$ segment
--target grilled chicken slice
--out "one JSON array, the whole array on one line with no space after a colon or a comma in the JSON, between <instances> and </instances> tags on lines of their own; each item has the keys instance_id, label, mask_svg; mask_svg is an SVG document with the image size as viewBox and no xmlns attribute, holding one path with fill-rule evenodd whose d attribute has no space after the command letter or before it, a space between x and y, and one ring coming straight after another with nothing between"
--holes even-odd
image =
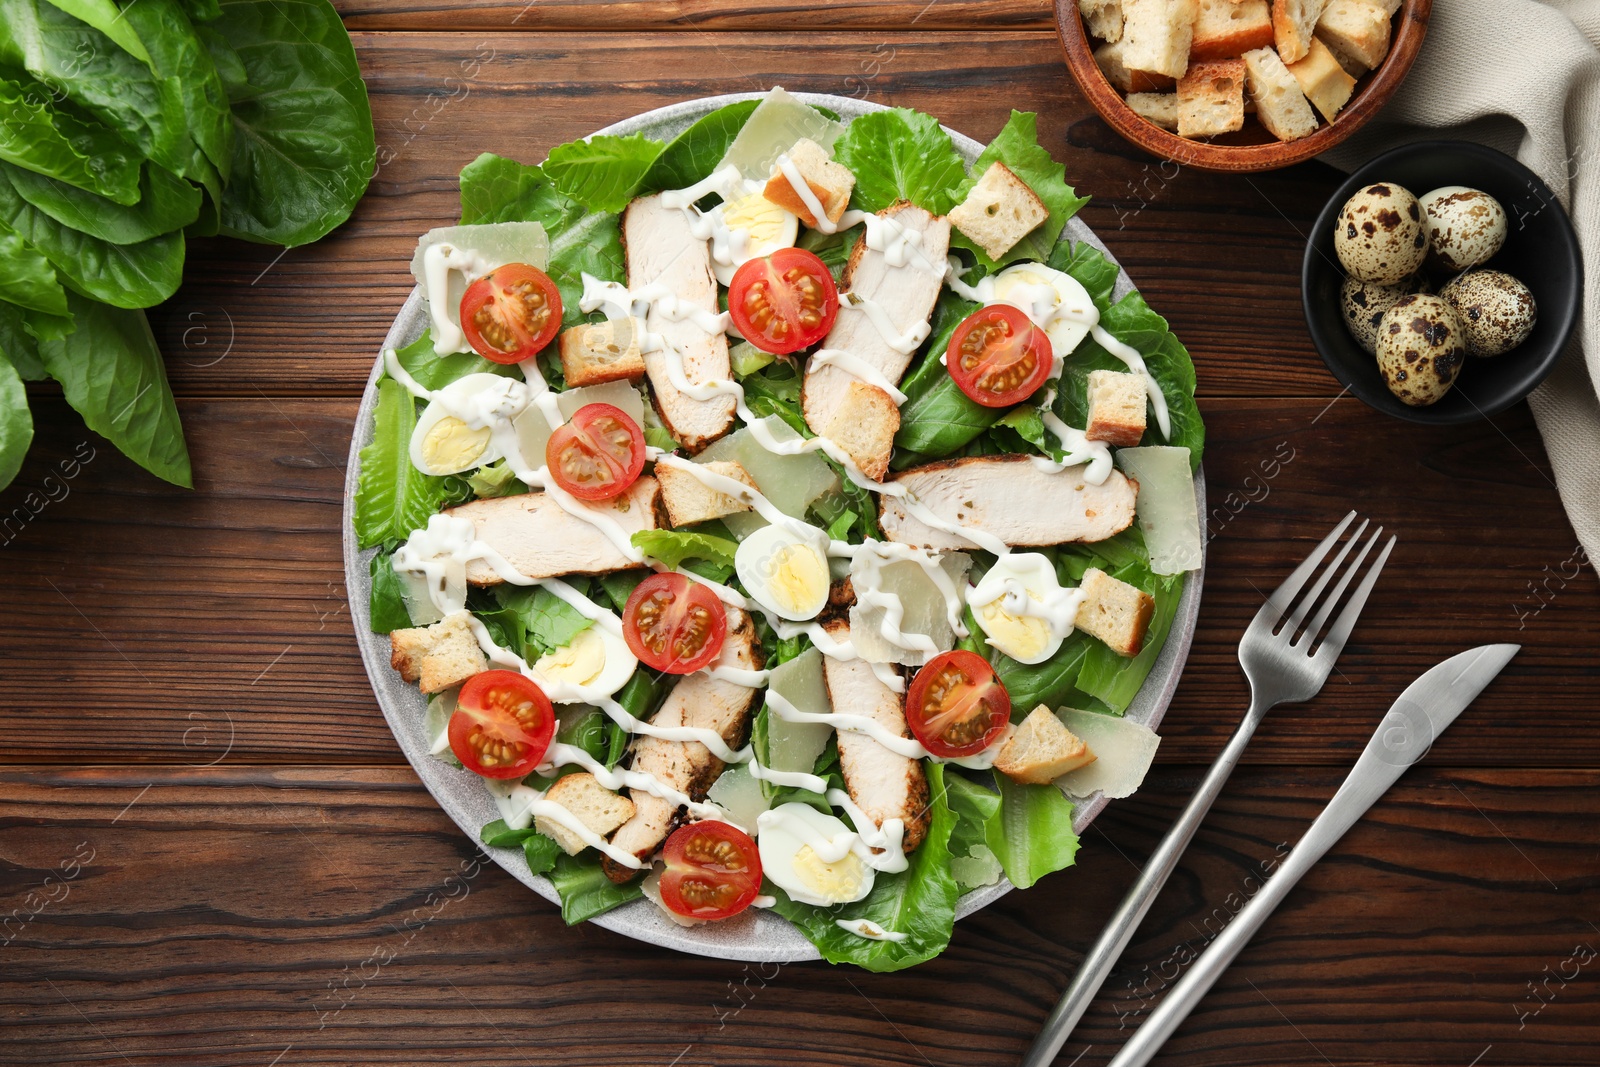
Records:
<instances>
[{"instance_id":1,"label":"grilled chicken slice","mask_svg":"<svg viewBox=\"0 0 1600 1067\"><path fill-rule=\"evenodd\" d=\"M447 510L447 514L472 520L477 538L498 552L520 573L536 579L576 573L601 574L641 566L627 557L597 525L572 515L542 491L520 495L476 500ZM641 477L623 495L609 502L578 503L618 525L625 536L666 525L661 512L659 487L653 477ZM467 582L483 587L502 583L502 579L487 563L476 559L467 565Z\"/></svg>"},{"instance_id":2,"label":"grilled chicken slice","mask_svg":"<svg viewBox=\"0 0 1600 1067\"><path fill-rule=\"evenodd\" d=\"M930 822L928 783L921 762L893 753L867 734L840 729L837 734L840 768L852 800L880 827L888 819L900 819L904 826L902 844L906 853L914 850L925 838ZM823 659L825 681L831 703L837 711L867 716L898 736L910 737L903 709L904 696L889 689L875 676L869 664L859 659L843 661L829 657ZM842 641L849 638L849 624L841 620L826 624L827 633Z\"/></svg>"},{"instance_id":3,"label":"grilled chicken slice","mask_svg":"<svg viewBox=\"0 0 1600 1067\"><path fill-rule=\"evenodd\" d=\"M921 235L919 246L905 249L905 264L892 266L885 252L866 248L864 235L856 241L842 277L842 287L881 306L894 326L903 333L929 321L941 288L950 235L950 221L904 201L878 213ZM897 384L911 362L912 354L892 348L866 311L842 303L834 326L820 347L847 351L883 374L889 381ZM803 387L802 400L805 419L814 432L825 435L848 400L851 384L860 380L835 364L807 368ZM874 455L852 456L860 467L874 477L881 477L888 461L888 446L898 425L898 413L891 402L880 406L873 416L896 423L884 433L862 435L874 442Z\"/></svg>"},{"instance_id":4,"label":"grilled chicken slice","mask_svg":"<svg viewBox=\"0 0 1600 1067\"><path fill-rule=\"evenodd\" d=\"M715 731L733 748L744 744L759 691L695 672L679 681L651 722L662 727L691 726ZM671 741L641 735L633 741L631 769L649 773L665 784L699 801L724 770L725 764L700 743ZM681 816L681 809L641 789L628 790L636 809L634 816L614 833L610 843L644 859L654 854ZM728 608L727 632L717 665L757 670L762 662L750 616L732 607ZM606 859L602 862L611 881L625 883L642 873Z\"/></svg>"},{"instance_id":5,"label":"grilled chicken slice","mask_svg":"<svg viewBox=\"0 0 1600 1067\"><path fill-rule=\"evenodd\" d=\"M622 226L629 289L634 290L659 282L683 305L715 315L719 312L717 283L713 274L708 240L694 237L683 211L664 207L659 194L635 199L624 212ZM697 401L678 390L669 379L667 368L668 352L646 352L644 359L658 411L672 437L692 453L728 432L734 420L735 402L730 394ZM708 332L690 318L673 321L653 304L645 322L646 331L658 334L683 357L685 378L695 384L732 377L726 333Z\"/></svg>"},{"instance_id":6,"label":"grilled chicken slice","mask_svg":"<svg viewBox=\"0 0 1600 1067\"><path fill-rule=\"evenodd\" d=\"M1127 528L1134 520L1137 483L1115 469L1101 486L1086 482L1084 465L1070 466L1055 474L1038 468L1028 455L1004 455L943 460L900 472L892 480L906 486L920 503L942 519L981 530L1004 540L1010 546L1045 546L1069 542L1103 541ZM887 540L940 551L980 547L963 536L933 528L908 513L901 499L880 494L880 524Z\"/></svg>"}]
</instances>

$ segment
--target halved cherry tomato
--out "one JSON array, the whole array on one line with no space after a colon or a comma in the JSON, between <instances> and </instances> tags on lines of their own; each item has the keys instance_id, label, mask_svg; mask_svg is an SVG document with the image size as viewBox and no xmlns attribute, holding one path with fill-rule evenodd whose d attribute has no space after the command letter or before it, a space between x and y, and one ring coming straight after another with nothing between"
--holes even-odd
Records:
<instances>
[{"instance_id":1,"label":"halved cherry tomato","mask_svg":"<svg viewBox=\"0 0 1600 1067\"><path fill-rule=\"evenodd\" d=\"M521 778L531 772L543 759L555 733L556 719L551 701L530 679L512 670L490 670L473 676L462 687L447 729L451 750L468 770L491 779Z\"/></svg>"},{"instance_id":2,"label":"halved cherry tomato","mask_svg":"<svg viewBox=\"0 0 1600 1067\"><path fill-rule=\"evenodd\" d=\"M1005 407L1021 402L1045 384L1052 366L1053 352L1050 340L1021 310L1010 305L996 304L983 307L962 321L953 332L946 352L946 365L956 384L969 398L986 407Z\"/></svg>"},{"instance_id":3,"label":"halved cherry tomato","mask_svg":"<svg viewBox=\"0 0 1600 1067\"><path fill-rule=\"evenodd\" d=\"M667 866L660 883L662 901L673 912L691 918L714 921L728 918L746 909L760 892L762 869L757 846L751 838L738 828L721 821L702 821L681 826L667 840L664 851Z\"/></svg>"},{"instance_id":4,"label":"halved cherry tomato","mask_svg":"<svg viewBox=\"0 0 1600 1067\"><path fill-rule=\"evenodd\" d=\"M740 334L759 349L776 355L796 352L820 341L832 328L840 306L837 288L827 267L813 252L791 247L746 262L734 273L728 295L730 315Z\"/></svg>"},{"instance_id":5,"label":"halved cherry tomato","mask_svg":"<svg viewBox=\"0 0 1600 1067\"><path fill-rule=\"evenodd\" d=\"M944 758L974 755L998 740L1009 721L1011 708L1010 696L987 661L971 651L956 650L939 654L922 667L909 686L906 703L908 725L919 742L933 755Z\"/></svg>"},{"instance_id":6,"label":"halved cherry tomato","mask_svg":"<svg viewBox=\"0 0 1600 1067\"><path fill-rule=\"evenodd\" d=\"M547 274L537 268L523 264L507 264L467 286L460 308L460 322L468 341L479 354L497 363L514 364L533 357L553 339L560 328L563 312L559 289Z\"/></svg>"},{"instance_id":7,"label":"halved cherry tomato","mask_svg":"<svg viewBox=\"0 0 1600 1067\"><path fill-rule=\"evenodd\" d=\"M645 460L646 447L643 431L631 417L615 406L596 402L580 408L569 421L554 431L547 444L546 460L550 474L561 488L579 499L591 501L610 500L624 493L639 477Z\"/></svg>"},{"instance_id":8,"label":"halved cherry tomato","mask_svg":"<svg viewBox=\"0 0 1600 1067\"><path fill-rule=\"evenodd\" d=\"M672 674L689 674L705 666L719 655L726 634L727 620L724 605L711 590L679 573L658 573L646 579L637 586L626 603L622 616L624 635L630 649L639 660L654 669Z\"/></svg>"}]
</instances>

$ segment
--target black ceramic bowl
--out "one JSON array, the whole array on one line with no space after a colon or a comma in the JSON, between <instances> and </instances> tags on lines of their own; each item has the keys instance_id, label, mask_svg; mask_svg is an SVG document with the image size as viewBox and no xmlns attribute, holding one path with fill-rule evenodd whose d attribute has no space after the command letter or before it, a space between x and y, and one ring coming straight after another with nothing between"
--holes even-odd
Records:
<instances>
[{"instance_id":1,"label":"black ceramic bowl","mask_svg":"<svg viewBox=\"0 0 1600 1067\"><path fill-rule=\"evenodd\" d=\"M1330 371L1368 406L1411 422L1435 424L1465 423L1497 413L1524 399L1552 370L1572 334L1582 301L1582 264L1576 235L1566 213L1548 187L1534 173L1509 156L1475 143L1456 141L1428 141L1403 146L1378 157L1353 173L1331 198L1318 217L1305 253L1302 274L1302 299L1310 336ZM1507 272L1528 285L1538 304L1538 321L1532 334L1519 348L1498 357L1468 360L1453 389L1434 405L1414 409L1388 391L1374 357L1358 346L1342 319L1340 289L1345 276L1334 249L1335 221L1346 200L1358 190L1377 181L1401 185L1419 198L1440 186L1459 185L1480 189L1497 198L1507 212L1508 234L1504 248L1484 266Z\"/></svg>"}]
</instances>

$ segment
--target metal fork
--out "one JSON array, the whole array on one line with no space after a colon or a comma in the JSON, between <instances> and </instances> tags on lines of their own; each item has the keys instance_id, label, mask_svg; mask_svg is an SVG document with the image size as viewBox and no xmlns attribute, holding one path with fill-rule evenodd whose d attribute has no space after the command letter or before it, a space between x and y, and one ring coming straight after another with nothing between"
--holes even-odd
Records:
<instances>
[{"instance_id":1,"label":"metal fork","mask_svg":"<svg viewBox=\"0 0 1600 1067\"><path fill-rule=\"evenodd\" d=\"M1121 955L1205 817L1267 712L1280 703L1307 701L1322 689L1396 541L1391 535L1319 645L1317 637L1382 535L1381 525L1361 546L1353 562L1344 564L1370 524L1364 520L1302 598L1302 591L1357 516L1352 510L1265 602L1247 629L1240 643L1239 660L1253 691L1249 709L1193 797L1151 857L1104 932L1086 956L1072 982L1022 1062L1023 1067L1049 1067ZM1304 622L1314 607L1316 611L1308 626Z\"/></svg>"}]
</instances>

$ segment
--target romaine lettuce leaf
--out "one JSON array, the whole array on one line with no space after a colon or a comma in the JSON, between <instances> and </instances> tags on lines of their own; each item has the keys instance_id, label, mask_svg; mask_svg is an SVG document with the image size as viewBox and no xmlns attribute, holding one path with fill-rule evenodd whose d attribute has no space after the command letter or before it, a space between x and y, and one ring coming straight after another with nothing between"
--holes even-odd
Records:
<instances>
[{"instance_id":1,"label":"romaine lettuce leaf","mask_svg":"<svg viewBox=\"0 0 1600 1067\"><path fill-rule=\"evenodd\" d=\"M0 299L0 351L15 368L23 381L34 381L49 378L48 373L39 358L34 330L27 321L27 316L40 315ZM71 333L73 326L70 317L43 316L49 322L62 322L66 325L53 339L57 339Z\"/></svg>"},{"instance_id":2,"label":"romaine lettuce leaf","mask_svg":"<svg viewBox=\"0 0 1600 1067\"><path fill-rule=\"evenodd\" d=\"M492 362L472 352L456 353L440 356L435 353L430 331L425 331L421 337L395 352L401 365L420 385L429 390L438 390L468 374L481 373L492 373L520 379L521 375L517 366Z\"/></svg>"},{"instance_id":3,"label":"romaine lettuce leaf","mask_svg":"<svg viewBox=\"0 0 1600 1067\"><path fill-rule=\"evenodd\" d=\"M1055 785L1029 785L1015 782L1002 774L996 774L1001 803L987 825L986 839L989 847L998 858L1009 880L1019 888L1027 889L1045 875L1073 864L1079 841L1072 827L1074 806Z\"/></svg>"},{"instance_id":4,"label":"romaine lettuce leaf","mask_svg":"<svg viewBox=\"0 0 1600 1067\"><path fill-rule=\"evenodd\" d=\"M548 876L560 896L563 920L569 925L580 923L642 896L638 878L624 885L613 884L602 868L598 854L586 851L576 858L560 852Z\"/></svg>"},{"instance_id":5,"label":"romaine lettuce leaf","mask_svg":"<svg viewBox=\"0 0 1600 1067\"><path fill-rule=\"evenodd\" d=\"M136 463L163 479L185 487L192 487L191 468L180 422L160 353L143 312L114 309L68 292L68 307L77 327L62 340L41 341L37 347L44 366L62 386L66 399L83 417L87 426L108 439Z\"/></svg>"},{"instance_id":6,"label":"romaine lettuce leaf","mask_svg":"<svg viewBox=\"0 0 1600 1067\"><path fill-rule=\"evenodd\" d=\"M560 192L540 167L524 165L486 152L461 171L460 186L463 224L511 221L540 221L550 238L550 258L547 272L561 290L565 327L587 320L578 305L582 292L581 274L585 272L605 281L626 282L619 218L614 214L590 211Z\"/></svg>"},{"instance_id":7,"label":"romaine lettuce leaf","mask_svg":"<svg viewBox=\"0 0 1600 1067\"><path fill-rule=\"evenodd\" d=\"M58 315L67 315L66 295L48 259L25 241L20 234L0 224L0 299L16 305Z\"/></svg>"},{"instance_id":8,"label":"romaine lettuce leaf","mask_svg":"<svg viewBox=\"0 0 1600 1067\"><path fill-rule=\"evenodd\" d=\"M930 959L943 951L952 935L959 889L950 868L949 842L956 820L947 799L943 764L926 764L930 795L931 824L925 840L910 856L907 870L892 874L878 873L872 890L862 901L831 907L820 907L793 902L781 889L767 882L764 889L778 899L773 910L793 922L831 963L852 963L874 972L898 971ZM837 921L869 919L887 930L908 934L904 942L868 940L838 927Z\"/></svg>"},{"instance_id":9,"label":"romaine lettuce leaf","mask_svg":"<svg viewBox=\"0 0 1600 1067\"><path fill-rule=\"evenodd\" d=\"M13 363L0 350L0 490L11 482L19 470L33 437L33 423L24 383Z\"/></svg>"},{"instance_id":10,"label":"romaine lettuce leaf","mask_svg":"<svg viewBox=\"0 0 1600 1067\"><path fill-rule=\"evenodd\" d=\"M987 843L987 826L1001 808L1001 798L998 793L968 778L953 768L946 767L944 780L947 788L947 799L956 818L949 845L952 870L961 893L997 882L1003 867Z\"/></svg>"},{"instance_id":11,"label":"romaine lettuce leaf","mask_svg":"<svg viewBox=\"0 0 1600 1067\"><path fill-rule=\"evenodd\" d=\"M902 108L898 108L857 117L834 148L834 159L850 168L857 178L851 204L864 211L877 212L904 198L937 215L947 214L957 201L951 192L968 178L965 163L941 125L932 116Z\"/></svg>"},{"instance_id":12,"label":"romaine lettuce leaf","mask_svg":"<svg viewBox=\"0 0 1600 1067\"><path fill-rule=\"evenodd\" d=\"M392 567L392 553L380 551L373 556L369 563L370 588L369 595L370 629L375 633L389 633L397 629L410 628L413 624L405 602L406 582Z\"/></svg>"},{"instance_id":13,"label":"romaine lettuce leaf","mask_svg":"<svg viewBox=\"0 0 1600 1067\"><path fill-rule=\"evenodd\" d=\"M29 78L20 79L0 73L0 159L57 179L128 206L138 202L142 156L114 132L64 101L52 102L51 90Z\"/></svg>"},{"instance_id":14,"label":"romaine lettuce leaf","mask_svg":"<svg viewBox=\"0 0 1600 1067\"><path fill-rule=\"evenodd\" d=\"M184 116L188 157L175 173L205 185L215 198L223 197L223 185L231 175L234 130L226 88L205 43L200 38L179 0L139 0L122 8L121 17L132 27L147 50L167 110Z\"/></svg>"},{"instance_id":15,"label":"romaine lettuce leaf","mask_svg":"<svg viewBox=\"0 0 1600 1067\"><path fill-rule=\"evenodd\" d=\"M414 466L410 457L410 440L416 421L415 401L400 383L386 377L378 383L373 438L360 452L360 471L355 495L353 525L361 548L401 542L430 518L452 495L451 479L426 475Z\"/></svg>"},{"instance_id":16,"label":"romaine lettuce leaf","mask_svg":"<svg viewBox=\"0 0 1600 1067\"><path fill-rule=\"evenodd\" d=\"M566 602L542 586L518 586L504 584L493 587L491 594L500 605L517 616L529 647L526 657L532 659L569 644L576 635L590 626L591 621ZM518 642L511 647L520 648L524 642Z\"/></svg>"},{"instance_id":17,"label":"romaine lettuce leaf","mask_svg":"<svg viewBox=\"0 0 1600 1067\"><path fill-rule=\"evenodd\" d=\"M202 197L201 190L154 163L146 163L142 172L139 202L130 207L12 164L0 162L0 178L6 178L24 200L60 224L114 244L134 244L183 228L198 219Z\"/></svg>"},{"instance_id":18,"label":"romaine lettuce leaf","mask_svg":"<svg viewBox=\"0 0 1600 1067\"><path fill-rule=\"evenodd\" d=\"M901 408L901 424L895 438L896 454L892 465L898 469L954 453L996 422L1004 411L979 405L962 393L938 357L948 348L950 337L960 322L980 307L948 290L941 292L930 323L929 337L922 347L920 356L899 386L908 398Z\"/></svg>"},{"instance_id":19,"label":"romaine lettuce leaf","mask_svg":"<svg viewBox=\"0 0 1600 1067\"><path fill-rule=\"evenodd\" d=\"M651 165L640 186L642 193L687 187L707 177L723 157L751 114L762 101L755 99L729 104L701 118L666 145Z\"/></svg>"},{"instance_id":20,"label":"romaine lettuce leaf","mask_svg":"<svg viewBox=\"0 0 1600 1067\"><path fill-rule=\"evenodd\" d=\"M706 533L683 530L652 529L635 532L631 538L632 543L643 553L675 569L682 567L716 582L726 582L733 573L737 541Z\"/></svg>"},{"instance_id":21,"label":"romaine lettuce leaf","mask_svg":"<svg viewBox=\"0 0 1600 1067\"><path fill-rule=\"evenodd\" d=\"M971 176L951 194L958 204L994 162L1001 162L1033 190L1049 212L1048 218L998 259L993 259L957 229L952 229L951 244L972 252L980 266L990 270L1018 260L1045 261L1050 255L1067 220L1085 205L1089 198L1077 196L1065 180L1065 168L1037 143L1036 115L1013 110L1007 124L977 158Z\"/></svg>"},{"instance_id":22,"label":"romaine lettuce leaf","mask_svg":"<svg viewBox=\"0 0 1600 1067\"><path fill-rule=\"evenodd\" d=\"M640 187L653 162L662 152L663 145L638 133L627 137L601 135L553 147L542 169L560 193L592 211L619 212L624 209Z\"/></svg>"}]
</instances>

